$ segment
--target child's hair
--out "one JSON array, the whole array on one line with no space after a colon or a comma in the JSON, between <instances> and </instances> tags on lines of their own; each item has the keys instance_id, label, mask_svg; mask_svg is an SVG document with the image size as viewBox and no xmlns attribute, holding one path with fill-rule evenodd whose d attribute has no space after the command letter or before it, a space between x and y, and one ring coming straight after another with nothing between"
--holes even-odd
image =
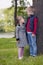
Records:
<instances>
[{"instance_id":1,"label":"child's hair","mask_svg":"<svg viewBox=\"0 0 43 65\"><path fill-rule=\"evenodd\" d=\"M27 7L26 10L30 10L29 9L33 12L35 12L35 10L34 6L29 6L31 7Z\"/></svg>"},{"instance_id":2,"label":"child's hair","mask_svg":"<svg viewBox=\"0 0 43 65\"><path fill-rule=\"evenodd\" d=\"M33 6L28 7L33 9L35 7Z\"/></svg>"},{"instance_id":3,"label":"child's hair","mask_svg":"<svg viewBox=\"0 0 43 65\"><path fill-rule=\"evenodd\" d=\"M21 16L17 16L16 21L16 25L19 25L19 21L21 20Z\"/></svg>"}]
</instances>

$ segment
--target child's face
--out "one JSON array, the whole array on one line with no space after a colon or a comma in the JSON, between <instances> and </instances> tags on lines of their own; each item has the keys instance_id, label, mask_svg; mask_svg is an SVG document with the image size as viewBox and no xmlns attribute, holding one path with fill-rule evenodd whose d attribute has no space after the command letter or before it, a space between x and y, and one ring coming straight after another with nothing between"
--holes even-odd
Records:
<instances>
[{"instance_id":1,"label":"child's face","mask_svg":"<svg viewBox=\"0 0 43 65\"><path fill-rule=\"evenodd\" d=\"M28 8L27 10L27 14L29 17L32 13L33 15L33 10L30 8Z\"/></svg>"},{"instance_id":2,"label":"child's face","mask_svg":"<svg viewBox=\"0 0 43 65\"><path fill-rule=\"evenodd\" d=\"M24 20L22 16L20 18L20 23L24 23Z\"/></svg>"},{"instance_id":3,"label":"child's face","mask_svg":"<svg viewBox=\"0 0 43 65\"><path fill-rule=\"evenodd\" d=\"M21 16L21 23L24 23L24 20Z\"/></svg>"}]
</instances>

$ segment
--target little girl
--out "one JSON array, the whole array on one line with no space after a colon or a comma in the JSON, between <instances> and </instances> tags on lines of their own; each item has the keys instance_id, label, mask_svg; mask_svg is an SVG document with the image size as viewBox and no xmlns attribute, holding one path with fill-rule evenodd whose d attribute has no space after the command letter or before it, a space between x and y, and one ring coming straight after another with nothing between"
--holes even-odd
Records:
<instances>
[{"instance_id":1,"label":"little girl","mask_svg":"<svg viewBox=\"0 0 43 65\"><path fill-rule=\"evenodd\" d=\"M16 31L16 37L18 50L18 58L21 59L23 58L24 50L24 48L27 44L26 32L25 27L24 20L22 16L18 16L17 18L17 22Z\"/></svg>"}]
</instances>

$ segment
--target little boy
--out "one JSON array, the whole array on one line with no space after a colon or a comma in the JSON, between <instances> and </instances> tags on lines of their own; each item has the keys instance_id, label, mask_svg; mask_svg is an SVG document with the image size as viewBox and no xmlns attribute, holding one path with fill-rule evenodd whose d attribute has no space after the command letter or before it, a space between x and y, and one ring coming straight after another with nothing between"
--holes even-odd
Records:
<instances>
[{"instance_id":1,"label":"little boy","mask_svg":"<svg viewBox=\"0 0 43 65\"><path fill-rule=\"evenodd\" d=\"M36 56L37 54L37 48L36 41L36 37L37 29L38 19L34 14L35 8L34 10L33 6L31 6L26 9L28 17L26 27L27 36L28 42L30 46L30 55L32 56Z\"/></svg>"}]
</instances>

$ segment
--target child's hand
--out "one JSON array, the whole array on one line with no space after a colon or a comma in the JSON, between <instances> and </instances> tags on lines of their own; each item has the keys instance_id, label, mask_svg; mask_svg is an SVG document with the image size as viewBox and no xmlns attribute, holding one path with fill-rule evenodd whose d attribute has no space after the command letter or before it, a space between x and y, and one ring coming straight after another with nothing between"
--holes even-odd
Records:
<instances>
[{"instance_id":1,"label":"child's hand","mask_svg":"<svg viewBox=\"0 0 43 65\"><path fill-rule=\"evenodd\" d=\"M35 35L36 34L32 34L33 38Z\"/></svg>"},{"instance_id":2,"label":"child's hand","mask_svg":"<svg viewBox=\"0 0 43 65\"><path fill-rule=\"evenodd\" d=\"M19 40L16 42L19 43Z\"/></svg>"}]
</instances>

